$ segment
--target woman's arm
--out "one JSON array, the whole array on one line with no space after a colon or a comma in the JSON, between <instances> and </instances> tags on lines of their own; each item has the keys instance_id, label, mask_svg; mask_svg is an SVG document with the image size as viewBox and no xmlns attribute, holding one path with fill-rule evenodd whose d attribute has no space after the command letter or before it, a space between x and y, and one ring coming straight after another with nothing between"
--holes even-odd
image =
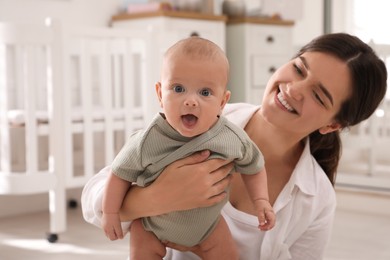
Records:
<instances>
[{"instance_id":1,"label":"woman's arm","mask_svg":"<svg viewBox=\"0 0 390 260\"><path fill-rule=\"evenodd\" d=\"M210 206L222 200L226 195L224 191L230 183L229 173L233 167L233 164L222 160L216 159L205 161L209 155L209 151L201 153L197 153L191 156L173 163L166 168L156 181L146 188L132 187L129 191L124 200L120 214L122 221L129 221L140 217L156 215L178 210L182 210L200 207ZM102 201L105 184L111 168L108 166L90 179L84 187L81 198L83 215L86 221L101 228L102 206Z\"/></svg>"},{"instance_id":2,"label":"woman's arm","mask_svg":"<svg viewBox=\"0 0 390 260\"><path fill-rule=\"evenodd\" d=\"M229 174L233 167L232 163L219 159L206 160L210 154L208 150L177 161L168 166L152 184L144 188L134 186L130 189L125 198L120 212L122 221L128 221L142 217L159 215L174 211L191 209L198 207L205 207L210 206L224 199L227 195L225 191L231 179Z\"/></svg>"},{"instance_id":3,"label":"woman's arm","mask_svg":"<svg viewBox=\"0 0 390 260\"><path fill-rule=\"evenodd\" d=\"M102 204L105 187L108 177L111 171L110 166L107 166L98 173L88 180L83 189L81 196L81 204L83 216L86 221L96 226L100 227L102 226L101 222L102 218Z\"/></svg>"}]
</instances>

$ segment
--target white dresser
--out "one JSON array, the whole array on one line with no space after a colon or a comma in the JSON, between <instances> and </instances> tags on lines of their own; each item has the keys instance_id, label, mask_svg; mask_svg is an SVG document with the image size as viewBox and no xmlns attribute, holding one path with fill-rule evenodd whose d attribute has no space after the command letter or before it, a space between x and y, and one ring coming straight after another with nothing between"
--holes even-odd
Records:
<instances>
[{"instance_id":1,"label":"white dresser","mask_svg":"<svg viewBox=\"0 0 390 260\"><path fill-rule=\"evenodd\" d=\"M227 23L226 32L226 51L231 65L229 88L232 92L232 96L230 102L246 102L258 105L261 103L265 87L269 78L278 67L290 60L293 54L292 35L292 30L293 22L280 20L247 17L243 18L229 19Z\"/></svg>"},{"instance_id":2,"label":"white dresser","mask_svg":"<svg viewBox=\"0 0 390 260\"><path fill-rule=\"evenodd\" d=\"M160 109L157 97L155 91L155 84L160 78L160 71L164 52L177 41L192 35L196 35L211 40L217 44L225 51L225 32L226 16L217 16L209 14L173 11L158 11L158 12L139 14L123 14L112 17L112 26L126 28L130 30L144 30L149 38L145 53L145 62L147 74L145 77L145 85L141 91L142 101L146 110L145 115L146 122L150 122L153 117Z\"/></svg>"}]
</instances>

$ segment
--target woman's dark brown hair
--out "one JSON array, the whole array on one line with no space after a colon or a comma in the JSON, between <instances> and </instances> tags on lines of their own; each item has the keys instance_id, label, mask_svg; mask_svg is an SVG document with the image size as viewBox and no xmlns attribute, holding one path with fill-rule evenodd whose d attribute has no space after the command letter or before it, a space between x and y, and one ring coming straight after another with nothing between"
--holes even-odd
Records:
<instances>
[{"instance_id":1,"label":"woman's dark brown hair","mask_svg":"<svg viewBox=\"0 0 390 260\"><path fill-rule=\"evenodd\" d=\"M371 47L356 37L345 33L336 33L319 36L300 49L296 56L297 57L306 52L319 52L326 53L338 58L343 61L348 65L350 73L352 85L352 96L342 104L340 111L336 114L335 119L344 128L355 125L370 117L375 111L384 97L386 92L387 84L387 72L385 64L376 54ZM340 136L338 131L323 135L316 131L310 135L310 142L311 152L325 172L330 180L334 185L338 165L341 154L341 143Z\"/></svg>"}]
</instances>

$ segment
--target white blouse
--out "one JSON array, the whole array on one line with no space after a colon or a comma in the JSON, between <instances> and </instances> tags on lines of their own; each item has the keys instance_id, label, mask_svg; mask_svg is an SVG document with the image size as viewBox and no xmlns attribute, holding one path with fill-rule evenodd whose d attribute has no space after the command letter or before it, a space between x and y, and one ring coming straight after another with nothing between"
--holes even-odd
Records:
<instances>
[{"instance_id":1,"label":"white blouse","mask_svg":"<svg viewBox=\"0 0 390 260\"><path fill-rule=\"evenodd\" d=\"M289 259L302 260L317 260L322 259L330 234L334 217L336 202L335 192L327 176L310 153L309 139L307 140L304 150L296 166L290 179L276 200L274 206L274 210L276 214L276 225L271 231L262 232L257 228L258 222L257 217L237 210L229 202L224 208L222 214L227 222L239 249L240 259L245 260L285 260ZM88 181L84 188L82 195L82 208L84 217L86 221L100 227L102 200L105 182L110 168L106 167ZM225 107L224 114L227 118L241 127L245 126L251 117L260 107L252 105L239 103L235 104L229 104ZM200 259L191 253L183 253L168 249L167 256L163 259L172 260L185 260ZM124 230L128 230L129 223L123 223Z\"/></svg>"}]
</instances>

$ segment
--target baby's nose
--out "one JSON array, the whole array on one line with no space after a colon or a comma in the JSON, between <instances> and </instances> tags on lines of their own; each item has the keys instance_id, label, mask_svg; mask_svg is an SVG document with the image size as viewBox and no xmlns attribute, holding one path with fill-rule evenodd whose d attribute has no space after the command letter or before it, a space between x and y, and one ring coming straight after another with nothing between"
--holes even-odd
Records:
<instances>
[{"instance_id":1,"label":"baby's nose","mask_svg":"<svg viewBox=\"0 0 390 260\"><path fill-rule=\"evenodd\" d=\"M188 99L185 101L185 105L187 106L191 106L193 107L197 106L197 103L195 99Z\"/></svg>"}]
</instances>

